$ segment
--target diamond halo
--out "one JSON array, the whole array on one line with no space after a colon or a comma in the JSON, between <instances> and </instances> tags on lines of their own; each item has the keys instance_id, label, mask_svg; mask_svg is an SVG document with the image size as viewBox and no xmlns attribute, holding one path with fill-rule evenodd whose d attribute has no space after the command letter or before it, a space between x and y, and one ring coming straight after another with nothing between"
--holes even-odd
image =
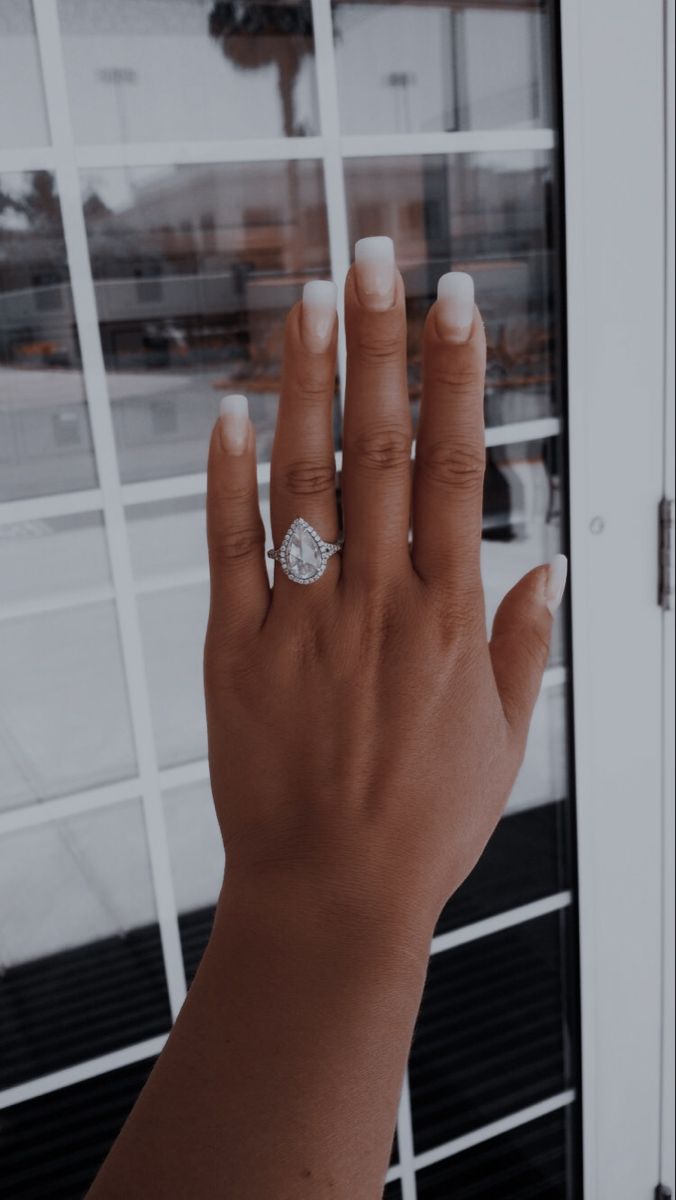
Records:
<instances>
[{"instance_id":1,"label":"diamond halo","mask_svg":"<svg viewBox=\"0 0 676 1200\"><path fill-rule=\"evenodd\" d=\"M287 577L294 583L308 585L317 581L324 573L329 558L342 548L343 540L342 536L334 543L326 542L312 525L301 517L297 517L290 525L278 549L268 550L268 557L278 561Z\"/></svg>"}]
</instances>

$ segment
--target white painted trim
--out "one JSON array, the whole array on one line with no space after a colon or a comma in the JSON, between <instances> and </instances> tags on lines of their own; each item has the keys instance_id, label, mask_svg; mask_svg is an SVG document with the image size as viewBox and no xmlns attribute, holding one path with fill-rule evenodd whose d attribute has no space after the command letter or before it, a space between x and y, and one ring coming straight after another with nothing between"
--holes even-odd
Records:
<instances>
[{"instance_id":1,"label":"white painted trim","mask_svg":"<svg viewBox=\"0 0 676 1200\"><path fill-rule=\"evenodd\" d=\"M165 1044L168 1036L168 1032L146 1040L37 1078L16 1085L0 1092L0 1110L50 1093L108 1072L159 1055Z\"/></svg>"},{"instance_id":2,"label":"white painted trim","mask_svg":"<svg viewBox=\"0 0 676 1200\"><path fill-rule=\"evenodd\" d=\"M575 1102L576 1092L570 1089L498 1120L416 1156L415 1161L416 1171L421 1170L519 1127L537 1120Z\"/></svg>"},{"instance_id":3,"label":"white painted trim","mask_svg":"<svg viewBox=\"0 0 676 1200\"><path fill-rule=\"evenodd\" d=\"M0 621L40 615L50 612L69 610L115 599L115 591L112 584L103 584L88 588L45 595L30 599L0 604Z\"/></svg>"},{"instance_id":4,"label":"white painted trim","mask_svg":"<svg viewBox=\"0 0 676 1200\"><path fill-rule=\"evenodd\" d=\"M43 0L33 7L49 120L56 162L56 174L82 360L99 481L103 499L106 533L112 578L116 594L122 655L128 682L128 696L142 788L142 801L147 834L149 858L172 1016L176 1017L187 992L157 763L148 690L120 482L119 469L98 324L97 311L76 162L59 23L57 0Z\"/></svg>"},{"instance_id":5,"label":"white painted trim","mask_svg":"<svg viewBox=\"0 0 676 1200\"><path fill-rule=\"evenodd\" d=\"M82 169L112 167L129 167L189 165L287 161L297 161L322 158L324 140L319 137L279 138L244 140L227 140L105 144L75 146L75 155L78 167Z\"/></svg>"},{"instance_id":6,"label":"white painted trim","mask_svg":"<svg viewBox=\"0 0 676 1200\"><path fill-rule=\"evenodd\" d=\"M385 1178L385 1184L399 1180L401 1175L401 1167L397 1164L388 1168Z\"/></svg>"},{"instance_id":7,"label":"white painted trim","mask_svg":"<svg viewBox=\"0 0 676 1200\"><path fill-rule=\"evenodd\" d=\"M584 1200L652 1196L659 1172L660 873L661 849L661 614L657 604L657 511L662 488L663 382L663 264L662 175L663 169L662 0L563 0L561 6L564 122L570 467L572 647L580 932ZM628 230L640 230L640 254L625 254ZM594 534L589 524L595 515L604 518L603 532Z\"/></svg>"},{"instance_id":8,"label":"white painted trim","mask_svg":"<svg viewBox=\"0 0 676 1200\"><path fill-rule=\"evenodd\" d=\"M676 1191L675 1134L675 1023L675 911L676 907L674 850L676 838L674 803L676 791L674 758L675 696L675 613L663 612L663 826L662 835L663 857L663 964L662 1053L660 1182ZM665 90L665 256L664 495L672 499L675 494L675 405L676 375L674 326L676 318L674 225L676 216L674 144L676 136L675 53L676 18L674 0L664 0Z\"/></svg>"},{"instance_id":9,"label":"white painted trim","mask_svg":"<svg viewBox=\"0 0 676 1200\"><path fill-rule=\"evenodd\" d=\"M53 170L55 163L54 151L50 145L41 147L25 147L0 148L0 173L6 173L23 172L39 170Z\"/></svg>"},{"instance_id":10,"label":"white painted trim","mask_svg":"<svg viewBox=\"0 0 676 1200\"><path fill-rule=\"evenodd\" d=\"M10 524L101 510L104 504L101 489L91 489L80 492L55 494L25 499L0 501L0 524Z\"/></svg>"},{"instance_id":11,"label":"white painted trim","mask_svg":"<svg viewBox=\"0 0 676 1200\"><path fill-rule=\"evenodd\" d=\"M318 91L322 136L309 137L179 141L114 143L74 146L76 164L80 169L265 162L319 159L336 153L338 158L413 156L440 154L449 155L490 152L549 151L555 146L555 133L552 129L500 130L392 134L341 135L331 27L321 12L327 0L314 0L316 62L322 69L317 71ZM54 168L56 159L53 146L0 149L0 172ZM332 61L327 71L327 54Z\"/></svg>"},{"instance_id":12,"label":"white painted trim","mask_svg":"<svg viewBox=\"0 0 676 1200\"><path fill-rule=\"evenodd\" d=\"M201 567L188 568L164 574L160 574L141 578L136 581L135 588L137 595L143 595L172 590L179 588L208 584L209 580L209 568Z\"/></svg>"},{"instance_id":13,"label":"white painted trim","mask_svg":"<svg viewBox=\"0 0 676 1200\"><path fill-rule=\"evenodd\" d=\"M8 810L0 811L0 836L43 825L56 820L60 820L141 798L142 786L139 777L129 779L64 796L27 804Z\"/></svg>"},{"instance_id":14,"label":"white painted trim","mask_svg":"<svg viewBox=\"0 0 676 1200\"><path fill-rule=\"evenodd\" d=\"M209 782L210 778L208 759L204 758L176 766L165 768L160 771L160 776L163 792L201 782Z\"/></svg>"},{"instance_id":15,"label":"white painted trim","mask_svg":"<svg viewBox=\"0 0 676 1200\"><path fill-rule=\"evenodd\" d=\"M514 909L499 913L485 919L434 937L432 941L431 950L432 955L452 950L458 947L563 909L572 905L573 898L571 891L565 891L539 899Z\"/></svg>"},{"instance_id":16,"label":"white painted trim","mask_svg":"<svg viewBox=\"0 0 676 1200\"><path fill-rule=\"evenodd\" d=\"M554 130L548 129L533 129L529 130L498 130L397 134L346 135L340 138L340 148L344 157L392 157L396 156L449 155L488 152L551 151L555 144Z\"/></svg>"},{"instance_id":17,"label":"white painted trim","mask_svg":"<svg viewBox=\"0 0 676 1200\"><path fill-rule=\"evenodd\" d=\"M324 140L324 176L332 275L338 289L339 328L338 333L338 371L341 394L341 411L344 407L347 362L344 314L344 285L351 261L351 250L348 226L343 159L341 154L339 109L331 5L329 0L311 0L312 7L317 87L321 127Z\"/></svg>"},{"instance_id":18,"label":"white painted trim","mask_svg":"<svg viewBox=\"0 0 676 1200\"><path fill-rule=\"evenodd\" d=\"M415 1173L415 1162L409 1078L407 1066L404 1076L397 1117L397 1139L399 1158L399 1165L402 1195L402 1200L416 1200L417 1196Z\"/></svg>"}]
</instances>

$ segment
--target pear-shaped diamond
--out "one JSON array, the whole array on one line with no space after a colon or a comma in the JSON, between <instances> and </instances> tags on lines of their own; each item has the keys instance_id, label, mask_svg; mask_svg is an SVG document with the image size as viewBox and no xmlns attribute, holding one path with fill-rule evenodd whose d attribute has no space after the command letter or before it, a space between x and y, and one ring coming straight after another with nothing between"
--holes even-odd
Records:
<instances>
[{"instance_id":1,"label":"pear-shaped diamond","mask_svg":"<svg viewBox=\"0 0 676 1200\"><path fill-rule=\"evenodd\" d=\"M286 560L285 564L288 576L299 582L312 580L322 573L325 565L319 536L313 528L305 522L298 519L292 523L285 556Z\"/></svg>"}]
</instances>

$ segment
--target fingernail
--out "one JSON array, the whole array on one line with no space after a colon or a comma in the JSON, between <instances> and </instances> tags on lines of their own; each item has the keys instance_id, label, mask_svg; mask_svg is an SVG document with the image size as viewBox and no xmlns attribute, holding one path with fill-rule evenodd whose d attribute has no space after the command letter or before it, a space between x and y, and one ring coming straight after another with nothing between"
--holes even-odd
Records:
<instances>
[{"instance_id":1,"label":"fingernail","mask_svg":"<svg viewBox=\"0 0 676 1200\"><path fill-rule=\"evenodd\" d=\"M545 588L545 603L550 613L554 615L559 607L562 599L566 583L568 568L568 558L562 554L557 554L549 565Z\"/></svg>"},{"instance_id":2,"label":"fingernail","mask_svg":"<svg viewBox=\"0 0 676 1200\"><path fill-rule=\"evenodd\" d=\"M230 394L222 397L220 403L220 422L223 446L227 452L237 455L242 454L247 447L249 424L247 396L239 394Z\"/></svg>"},{"instance_id":3,"label":"fingernail","mask_svg":"<svg viewBox=\"0 0 676 1200\"><path fill-rule=\"evenodd\" d=\"M466 342L470 336L474 315L474 284L471 276L463 272L448 272L440 277L438 282L436 314L438 332L444 340L458 344Z\"/></svg>"},{"instance_id":4,"label":"fingernail","mask_svg":"<svg viewBox=\"0 0 676 1200\"><path fill-rule=\"evenodd\" d=\"M360 239L355 246L355 264L357 288L360 300L365 308L381 312L391 307L394 301L396 283L394 245L392 239L386 236L378 236Z\"/></svg>"},{"instance_id":5,"label":"fingernail","mask_svg":"<svg viewBox=\"0 0 676 1200\"><path fill-rule=\"evenodd\" d=\"M325 351L331 342L336 314L337 288L332 281L314 280L305 284L303 291L301 315L301 334L303 342L307 349L314 353Z\"/></svg>"}]
</instances>

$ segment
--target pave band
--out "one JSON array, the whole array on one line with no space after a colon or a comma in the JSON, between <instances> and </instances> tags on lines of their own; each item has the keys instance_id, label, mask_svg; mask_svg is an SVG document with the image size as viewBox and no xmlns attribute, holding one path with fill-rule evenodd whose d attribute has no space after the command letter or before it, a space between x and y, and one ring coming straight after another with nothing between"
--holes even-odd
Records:
<instances>
[{"instance_id":1,"label":"pave band","mask_svg":"<svg viewBox=\"0 0 676 1200\"><path fill-rule=\"evenodd\" d=\"M268 557L280 563L284 572L291 581L303 585L308 585L315 582L323 575L329 558L340 551L343 545L343 535L335 542L325 542L315 528L302 518L298 516L290 525L279 547L268 550Z\"/></svg>"}]
</instances>

